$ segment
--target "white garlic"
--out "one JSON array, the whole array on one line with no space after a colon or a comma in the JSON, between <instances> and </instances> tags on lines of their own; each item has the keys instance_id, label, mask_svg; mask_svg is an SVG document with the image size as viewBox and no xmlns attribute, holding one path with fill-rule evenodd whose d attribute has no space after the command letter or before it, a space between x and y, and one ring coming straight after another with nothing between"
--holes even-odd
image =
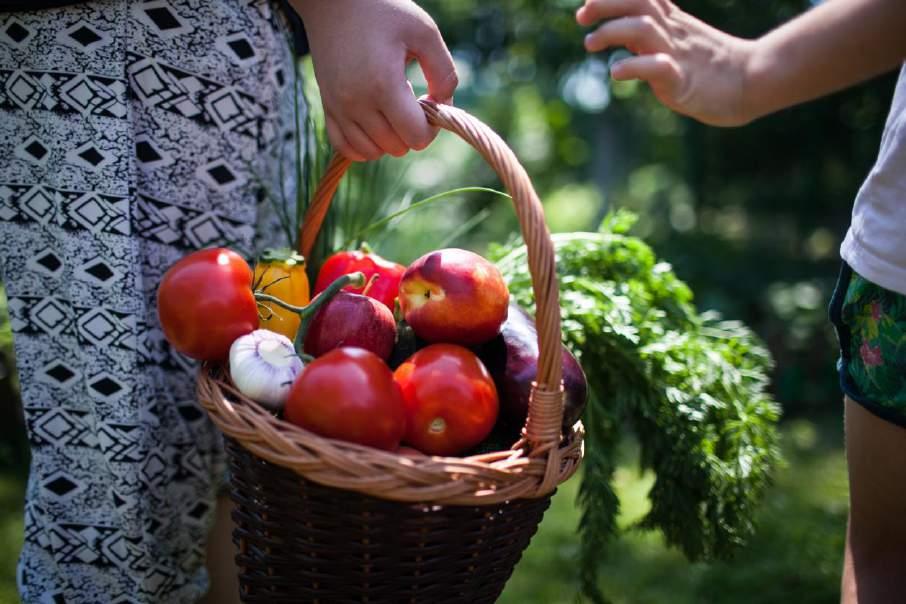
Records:
<instances>
[{"instance_id":1,"label":"white garlic","mask_svg":"<svg viewBox=\"0 0 906 604\"><path fill-rule=\"evenodd\" d=\"M234 384L246 396L272 410L279 410L285 403L291 384L303 368L303 362L296 353L292 343L286 336L264 329L259 329L236 339L231 346L229 357L230 371Z\"/></svg>"}]
</instances>

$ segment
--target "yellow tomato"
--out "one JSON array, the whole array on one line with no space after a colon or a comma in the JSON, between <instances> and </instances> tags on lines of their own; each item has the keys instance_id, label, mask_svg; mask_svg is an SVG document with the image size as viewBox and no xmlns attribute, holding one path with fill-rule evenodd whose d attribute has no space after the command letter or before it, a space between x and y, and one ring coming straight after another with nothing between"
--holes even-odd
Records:
<instances>
[{"instance_id":1,"label":"yellow tomato","mask_svg":"<svg viewBox=\"0 0 906 604\"><path fill-rule=\"evenodd\" d=\"M303 306L309 303L310 297L309 281L306 272L305 260L300 254L287 250L266 250L256 264L254 275L255 290L275 297L294 306ZM272 302L262 301L260 305L260 327L282 334L293 340L300 323L299 315Z\"/></svg>"}]
</instances>

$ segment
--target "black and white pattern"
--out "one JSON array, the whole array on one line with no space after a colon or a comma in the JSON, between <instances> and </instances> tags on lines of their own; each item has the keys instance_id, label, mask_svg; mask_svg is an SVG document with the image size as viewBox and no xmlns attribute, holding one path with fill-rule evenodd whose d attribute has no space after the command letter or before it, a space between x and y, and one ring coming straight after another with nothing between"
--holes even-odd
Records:
<instances>
[{"instance_id":1,"label":"black and white pattern","mask_svg":"<svg viewBox=\"0 0 906 604\"><path fill-rule=\"evenodd\" d=\"M291 188L294 78L291 50L281 15L265 0L108 0L28 13L0 14L0 273L7 292L33 459L25 510L25 541L17 577L24 602L194 602L207 590L202 557L215 499L225 471L220 435L194 401L194 365L168 348L156 319L155 294L161 275L177 259L199 246L228 245L249 256L279 234L258 186Z\"/></svg>"}]
</instances>

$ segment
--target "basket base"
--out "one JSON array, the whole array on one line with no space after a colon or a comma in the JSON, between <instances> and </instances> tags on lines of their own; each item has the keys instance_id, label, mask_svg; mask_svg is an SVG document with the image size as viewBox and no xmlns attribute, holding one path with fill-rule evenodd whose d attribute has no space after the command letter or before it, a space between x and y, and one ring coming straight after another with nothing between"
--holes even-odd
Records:
<instances>
[{"instance_id":1,"label":"basket base","mask_svg":"<svg viewBox=\"0 0 906 604\"><path fill-rule=\"evenodd\" d=\"M349 602L390 603L493 603L499 596L550 503L550 496L482 506L442 506L399 503L320 485L255 456L232 439L226 439L231 469L231 495L235 503L233 540L239 549L237 560L242 601L250 603Z\"/></svg>"}]
</instances>

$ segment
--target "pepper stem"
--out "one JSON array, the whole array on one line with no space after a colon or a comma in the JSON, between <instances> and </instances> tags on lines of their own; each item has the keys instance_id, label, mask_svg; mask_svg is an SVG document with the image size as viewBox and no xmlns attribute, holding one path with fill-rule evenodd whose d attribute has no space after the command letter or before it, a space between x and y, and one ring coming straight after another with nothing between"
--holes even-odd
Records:
<instances>
[{"instance_id":1,"label":"pepper stem","mask_svg":"<svg viewBox=\"0 0 906 604\"><path fill-rule=\"evenodd\" d=\"M255 300L271 302L286 309L297 313L300 317L301 321L294 340L294 348L303 360L310 357L303 352L304 339L311 321L317 310L346 286L361 287L365 284L365 275L361 272L355 272L339 277L333 282L307 305L302 307L290 304L274 296L260 292L255 292Z\"/></svg>"}]
</instances>

